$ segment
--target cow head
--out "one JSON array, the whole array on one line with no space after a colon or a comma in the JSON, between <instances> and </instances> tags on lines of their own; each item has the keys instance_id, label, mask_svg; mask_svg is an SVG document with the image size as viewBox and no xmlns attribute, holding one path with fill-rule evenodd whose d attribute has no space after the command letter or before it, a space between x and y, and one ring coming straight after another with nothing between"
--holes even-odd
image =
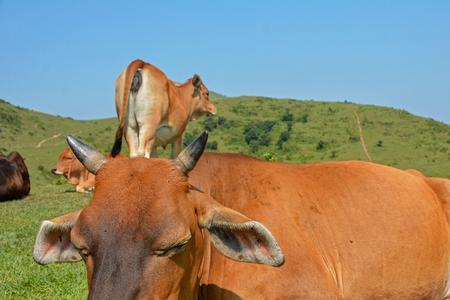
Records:
<instances>
[{"instance_id":1,"label":"cow head","mask_svg":"<svg viewBox=\"0 0 450 300\"><path fill-rule=\"evenodd\" d=\"M87 176L86 169L77 158L69 146L62 151L60 155L57 163L55 167L50 171L56 175L61 175L67 178L70 183L75 185L79 183L79 179L85 172Z\"/></svg>"},{"instance_id":2,"label":"cow head","mask_svg":"<svg viewBox=\"0 0 450 300\"><path fill-rule=\"evenodd\" d=\"M213 103L209 100L209 91L203 83L199 75L195 74L191 80L192 85L193 89L192 97L193 103L193 110L192 119L196 119L201 116L209 114L214 115L216 114L217 110Z\"/></svg>"},{"instance_id":3,"label":"cow head","mask_svg":"<svg viewBox=\"0 0 450 300\"><path fill-rule=\"evenodd\" d=\"M193 297L197 291L204 249L208 246L210 241L220 253L234 260L278 266L284 262L283 254L271 233L261 224L241 214L218 203L207 194L189 185L187 174L193 169L205 146L207 137L205 132L183 151L176 160L136 158L121 158L108 161L98 152L74 138L68 138L74 152L85 166L97 176L95 192L92 201L83 209L74 213L48 221L43 222L37 236L34 251L34 260L40 264L85 260L88 271L89 299L188 299Z\"/></svg>"}]
</instances>

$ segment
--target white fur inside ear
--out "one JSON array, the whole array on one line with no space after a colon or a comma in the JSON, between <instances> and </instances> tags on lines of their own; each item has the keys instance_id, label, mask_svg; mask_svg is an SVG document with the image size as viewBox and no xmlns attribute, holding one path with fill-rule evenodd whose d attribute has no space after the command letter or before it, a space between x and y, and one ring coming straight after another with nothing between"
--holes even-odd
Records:
<instances>
[{"instance_id":1,"label":"white fur inside ear","mask_svg":"<svg viewBox=\"0 0 450 300\"><path fill-rule=\"evenodd\" d=\"M284 262L284 256L277 242L269 230L261 223L254 221L250 221L243 223L235 223L220 221L212 221L205 227L209 230L213 244L221 253L230 258L238 261L263 264L274 266L281 266Z\"/></svg>"},{"instance_id":2,"label":"white fur inside ear","mask_svg":"<svg viewBox=\"0 0 450 300\"><path fill-rule=\"evenodd\" d=\"M77 249L75 248L70 239L70 232L75 222L68 222L60 224L49 221L43 221L38 232L34 246L33 257L38 264L44 265L57 262L74 262L79 261L82 259Z\"/></svg>"}]
</instances>

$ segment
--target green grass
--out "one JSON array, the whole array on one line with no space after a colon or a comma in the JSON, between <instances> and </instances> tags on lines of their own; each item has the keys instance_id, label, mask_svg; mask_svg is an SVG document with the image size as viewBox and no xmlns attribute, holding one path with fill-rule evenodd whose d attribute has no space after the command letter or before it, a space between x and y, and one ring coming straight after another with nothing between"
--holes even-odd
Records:
<instances>
[{"instance_id":1,"label":"green grass","mask_svg":"<svg viewBox=\"0 0 450 300\"><path fill-rule=\"evenodd\" d=\"M404 169L413 168L420 170L429 176L450 177L450 126L433 120L412 115L402 110L366 105L312 101L279 100L257 97L220 98L219 94L214 101L218 109L219 115L208 119L202 118L190 124L186 136L188 141L207 127L210 131L209 148L218 147L216 151L245 153L262 158L304 163L333 160L366 159L359 140L359 132L356 126L354 112L358 113L369 153L374 161ZM0 100L0 152L19 151L25 158L30 172L32 188L30 196L22 200L0 203L0 299L85 299L87 294L86 274L82 263L41 266L32 261L32 251L35 235L41 221L67 213L82 207L89 201L91 195L84 195L74 192L74 187L51 175L49 171L55 164L60 152L66 145L64 137L70 133L80 137L106 153L111 147L117 123L115 118L87 121L80 121L41 113L17 107ZM58 136L42 143L41 147L36 147L41 141L53 136ZM280 146L278 142L282 133L285 140Z\"/></svg>"}]
</instances>

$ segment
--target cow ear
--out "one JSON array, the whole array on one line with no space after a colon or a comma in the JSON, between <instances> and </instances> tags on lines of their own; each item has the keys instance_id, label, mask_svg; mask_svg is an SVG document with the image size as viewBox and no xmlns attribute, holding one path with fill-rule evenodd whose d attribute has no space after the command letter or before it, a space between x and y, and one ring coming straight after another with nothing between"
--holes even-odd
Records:
<instances>
[{"instance_id":1,"label":"cow ear","mask_svg":"<svg viewBox=\"0 0 450 300\"><path fill-rule=\"evenodd\" d=\"M77 220L81 210L50 220L43 221L37 235L34 247L33 258L39 264L44 265L52 263L71 262L80 261L82 258L76 248L71 241L70 233L73 226Z\"/></svg>"},{"instance_id":2,"label":"cow ear","mask_svg":"<svg viewBox=\"0 0 450 300\"><path fill-rule=\"evenodd\" d=\"M195 197L195 203L200 227L208 230L213 244L217 250L226 256L236 261L262 264L274 266L281 266L284 262L284 255L276 240L270 231L262 224L256 221L252 220L236 211L221 205L209 196L203 193L193 190L190 194Z\"/></svg>"},{"instance_id":3,"label":"cow ear","mask_svg":"<svg viewBox=\"0 0 450 300\"><path fill-rule=\"evenodd\" d=\"M199 89L202 83L202 81L199 75L198 74L194 74L194 75L192 79L192 84L194 85L195 89Z\"/></svg>"}]
</instances>

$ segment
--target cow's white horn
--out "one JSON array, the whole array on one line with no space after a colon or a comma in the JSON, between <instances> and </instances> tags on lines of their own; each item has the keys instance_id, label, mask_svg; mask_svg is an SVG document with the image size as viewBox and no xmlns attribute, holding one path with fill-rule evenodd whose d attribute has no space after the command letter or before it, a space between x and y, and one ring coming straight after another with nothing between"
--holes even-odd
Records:
<instances>
[{"instance_id":1,"label":"cow's white horn","mask_svg":"<svg viewBox=\"0 0 450 300\"><path fill-rule=\"evenodd\" d=\"M208 139L208 133L209 132L205 131L198 137L181 152L175 160L177 166L183 173L187 175L195 166L197 162L203 153Z\"/></svg>"},{"instance_id":2,"label":"cow's white horn","mask_svg":"<svg viewBox=\"0 0 450 300\"><path fill-rule=\"evenodd\" d=\"M89 145L86 144L74 137L69 134L66 139L70 147L78 159L86 168L90 173L96 174L103 165L107 161L106 156L99 152Z\"/></svg>"}]
</instances>

